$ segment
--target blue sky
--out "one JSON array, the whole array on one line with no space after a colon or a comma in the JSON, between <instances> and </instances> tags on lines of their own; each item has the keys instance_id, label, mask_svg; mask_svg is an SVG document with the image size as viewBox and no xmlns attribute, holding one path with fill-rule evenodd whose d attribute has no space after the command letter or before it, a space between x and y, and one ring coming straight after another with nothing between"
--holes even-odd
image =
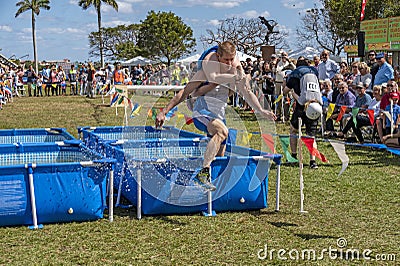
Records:
<instances>
[{"instance_id":1,"label":"blue sky","mask_svg":"<svg viewBox=\"0 0 400 266\"><path fill-rule=\"evenodd\" d=\"M275 20L294 37L289 37L289 41L295 38L295 29L303 12L312 7L317 0L226 0L222 1L212 0L117 0L119 11L117 12L110 7L102 6L102 27L113 27L117 25L137 23L144 19L150 10L159 11L171 11L183 19L184 23L192 28L198 45L196 48L200 53L204 47L200 41L200 36L205 35L207 29L214 30L219 20L232 17L255 18L261 15L267 18ZM97 16L93 7L85 11L78 5L78 0L50 0L51 10L42 10L36 21L36 30L38 46L38 54L39 60L58 60L67 58L73 61L77 60L82 61L94 59L89 58L88 36L90 32L97 31ZM8 57L28 59L33 60L33 51L31 27L31 12L26 12L15 18L17 0L2 0L0 12L0 53ZM292 49L298 48L294 44L289 42Z\"/></svg>"}]
</instances>

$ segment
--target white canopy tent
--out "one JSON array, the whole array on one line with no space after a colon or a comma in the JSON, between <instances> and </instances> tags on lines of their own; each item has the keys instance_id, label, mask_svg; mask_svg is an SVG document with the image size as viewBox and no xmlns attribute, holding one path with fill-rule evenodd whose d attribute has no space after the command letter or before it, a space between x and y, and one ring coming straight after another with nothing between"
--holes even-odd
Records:
<instances>
[{"instance_id":1,"label":"white canopy tent","mask_svg":"<svg viewBox=\"0 0 400 266\"><path fill-rule=\"evenodd\" d=\"M140 56L136 56L138 57L135 57L126 61L121 62L121 65L124 66L134 66L139 64L141 65L152 64L153 62L153 60Z\"/></svg>"},{"instance_id":2,"label":"white canopy tent","mask_svg":"<svg viewBox=\"0 0 400 266\"><path fill-rule=\"evenodd\" d=\"M198 62L196 61L200 58L201 54L195 54L186 58L184 58L180 60L178 60L178 62L184 64L184 65L188 65L193 62Z\"/></svg>"},{"instance_id":3,"label":"white canopy tent","mask_svg":"<svg viewBox=\"0 0 400 266\"><path fill-rule=\"evenodd\" d=\"M287 57L296 59L301 56L303 56L308 59L312 60L314 56L319 56L321 51L318 50L312 47L307 47L299 49L298 49L289 53Z\"/></svg>"},{"instance_id":4,"label":"white canopy tent","mask_svg":"<svg viewBox=\"0 0 400 266\"><path fill-rule=\"evenodd\" d=\"M257 58L253 56L249 55L239 51L237 51L237 55L240 61L246 61L247 58L250 58L253 63Z\"/></svg>"}]
</instances>

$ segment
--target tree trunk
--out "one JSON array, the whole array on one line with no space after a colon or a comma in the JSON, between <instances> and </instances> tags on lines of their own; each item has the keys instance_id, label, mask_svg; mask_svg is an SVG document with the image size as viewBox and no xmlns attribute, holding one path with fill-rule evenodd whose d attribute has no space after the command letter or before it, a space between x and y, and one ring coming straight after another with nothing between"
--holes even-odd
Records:
<instances>
[{"instance_id":1,"label":"tree trunk","mask_svg":"<svg viewBox=\"0 0 400 266\"><path fill-rule=\"evenodd\" d=\"M103 46L103 41L101 29L101 11L100 4L98 8L97 7L98 23L98 27L100 47L100 52L101 68L104 68L104 63Z\"/></svg>"},{"instance_id":2,"label":"tree trunk","mask_svg":"<svg viewBox=\"0 0 400 266\"><path fill-rule=\"evenodd\" d=\"M33 46L34 53L35 71L37 75L38 73L38 64L37 51L36 38L35 21L35 14L33 10L32 11L32 28Z\"/></svg>"}]
</instances>

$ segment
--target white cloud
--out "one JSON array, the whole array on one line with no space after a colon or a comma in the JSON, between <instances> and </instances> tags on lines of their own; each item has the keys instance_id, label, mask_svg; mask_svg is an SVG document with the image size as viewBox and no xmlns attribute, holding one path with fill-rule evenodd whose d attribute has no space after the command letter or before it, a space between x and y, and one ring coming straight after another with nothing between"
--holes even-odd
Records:
<instances>
[{"instance_id":1,"label":"white cloud","mask_svg":"<svg viewBox=\"0 0 400 266\"><path fill-rule=\"evenodd\" d=\"M304 8L305 4L305 2L301 1L301 2L294 0L282 0L281 2L284 7L290 9L300 9Z\"/></svg>"},{"instance_id":2,"label":"white cloud","mask_svg":"<svg viewBox=\"0 0 400 266\"><path fill-rule=\"evenodd\" d=\"M241 14L237 15L239 17L248 18L246 19L254 18L258 18L260 16L267 17L265 18L270 17L270 15L268 11L261 12L261 13L255 10L248 10Z\"/></svg>"},{"instance_id":3,"label":"white cloud","mask_svg":"<svg viewBox=\"0 0 400 266\"><path fill-rule=\"evenodd\" d=\"M76 28L66 28L66 32L70 33L79 34L85 34L86 32L84 30Z\"/></svg>"},{"instance_id":4,"label":"white cloud","mask_svg":"<svg viewBox=\"0 0 400 266\"><path fill-rule=\"evenodd\" d=\"M240 2L236 1L212 1L214 2L209 2L208 5L212 6L210 7L221 8L231 8L236 7L240 5Z\"/></svg>"},{"instance_id":5,"label":"white cloud","mask_svg":"<svg viewBox=\"0 0 400 266\"><path fill-rule=\"evenodd\" d=\"M0 31L11 32L12 32L12 28L10 26L4 25L0 25Z\"/></svg>"},{"instance_id":6,"label":"white cloud","mask_svg":"<svg viewBox=\"0 0 400 266\"><path fill-rule=\"evenodd\" d=\"M113 20L113 21L104 22L102 23L102 27L115 27L119 25L129 25L133 23L130 21ZM97 28L97 23L96 26Z\"/></svg>"},{"instance_id":7,"label":"white cloud","mask_svg":"<svg viewBox=\"0 0 400 266\"><path fill-rule=\"evenodd\" d=\"M212 19L214 20L209 20L207 23L207 25L217 26L220 25L221 21L220 20Z\"/></svg>"}]
</instances>

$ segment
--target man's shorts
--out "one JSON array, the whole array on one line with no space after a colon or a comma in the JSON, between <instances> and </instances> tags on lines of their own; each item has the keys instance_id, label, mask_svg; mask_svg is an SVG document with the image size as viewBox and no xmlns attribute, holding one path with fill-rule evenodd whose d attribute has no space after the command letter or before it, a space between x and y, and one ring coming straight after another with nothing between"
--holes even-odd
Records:
<instances>
[{"instance_id":1,"label":"man's shorts","mask_svg":"<svg viewBox=\"0 0 400 266\"><path fill-rule=\"evenodd\" d=\"M198 116L193 118L193 122L196 128L206 133L207 133L207 137L211 138L212 136L208 131L207 126L211 121L216 119L206 115L203 116ZM221 143L224 145L226 144L226 139ZM226 121L225 120L221 121L226 125Z\"/></svg>"},{"instance_id":2,"label":"man's shorts","mask_svg":"<svg viewBox=\"0 0 400 266\"><path fill-rule=\"evenodd\" d=\"M290 123L295 129L299 129L298 118L301 118L302 120L302 125L305 125L306 129L306 134L309 136L316 136L317 131L318 121L319 119L313 120L309 119L306 115L306 112L303 110L296 108L295 109L292 115L292 117Z\"/></svg>"}]
</instances>

